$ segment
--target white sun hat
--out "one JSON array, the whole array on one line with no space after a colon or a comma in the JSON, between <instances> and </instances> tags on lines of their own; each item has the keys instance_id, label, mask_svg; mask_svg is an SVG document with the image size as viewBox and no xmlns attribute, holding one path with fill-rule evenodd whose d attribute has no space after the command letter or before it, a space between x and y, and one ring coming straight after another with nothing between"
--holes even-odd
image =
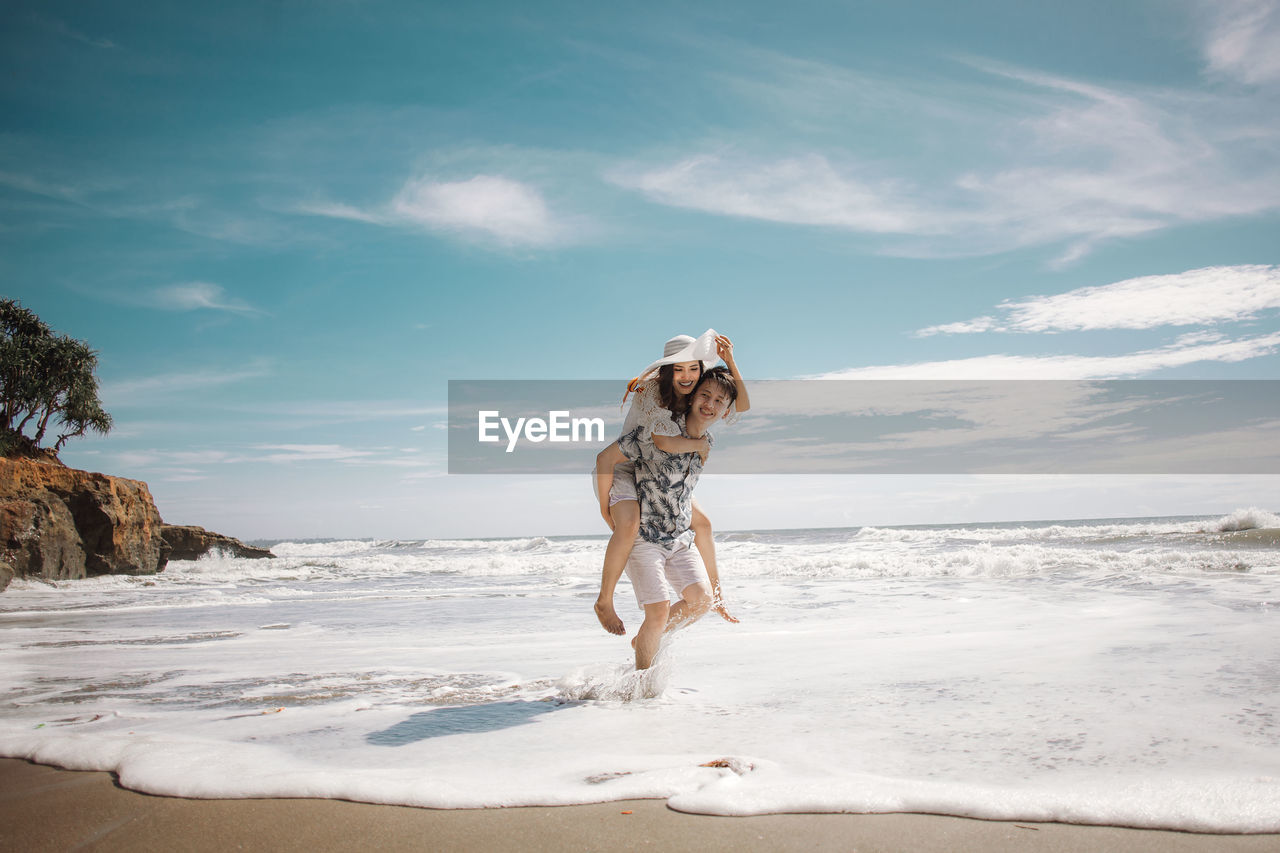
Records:
<instances>
[{"instance_id":1,"label":"white sun hat","mask_svg":"<svg viewBox=\"0 0 1280 853\"><path fill-rule=\"evenodd\" d=\"M662 366L685 362L702 361L707 369L719 362L719 357L715 339L718 335L714 329L708 329L696 339L687 335L678 335L668 340L664 347L664 356L651 364L639 375L638 380L642 382L655 377Z\"/></svg>"}]
</instances>

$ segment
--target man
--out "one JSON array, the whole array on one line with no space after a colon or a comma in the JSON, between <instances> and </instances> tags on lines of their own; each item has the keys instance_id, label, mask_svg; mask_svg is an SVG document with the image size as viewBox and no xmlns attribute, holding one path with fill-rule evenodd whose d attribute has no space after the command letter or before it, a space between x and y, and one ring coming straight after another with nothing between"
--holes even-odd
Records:
<instances>
[{"instance_id":1,"label":"man","mask_svg":"<svg viewBox=\"0 0 1280 853\"><path fill-rule=\"evenodd\" d=\"M650 668L664 632L697 620L716 603L721 610L719 577L710 577L694 545L694 533L691 528L693 491L705 461L700 453L665 453L638 429L618 439L621 454L635 463L636 485L641 514L639 535L625 568L646 617L633 642L637 670ZM712 440L708 428L728 413L737 395L737 385L726 368L712 368L700 377L682 427L687 438ZM680 594L680 600L672 606L663 578Z\"/></svg>"}]
</instances>

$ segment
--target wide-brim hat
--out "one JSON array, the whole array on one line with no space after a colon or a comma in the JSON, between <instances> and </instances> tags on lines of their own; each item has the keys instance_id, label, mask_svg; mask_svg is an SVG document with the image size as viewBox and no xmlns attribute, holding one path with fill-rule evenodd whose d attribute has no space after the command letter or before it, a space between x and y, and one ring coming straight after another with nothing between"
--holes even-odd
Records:
<instances>
[{"instance_id":1,"label":"wide-brim hat","mask_svg":"<svg viewBox=\"0 0 1280 853\"><path fill-rule=\"evenodd\" d=\"M709 367L720 361L716 344L717 332L713 329L709 329L696 338L685 335L678 335L668 340L664 347L664 356L647 367L638 377L641 382L655 377L663 365L697 361L703 362L705 367Z\"/></svg>"}]
</instances>

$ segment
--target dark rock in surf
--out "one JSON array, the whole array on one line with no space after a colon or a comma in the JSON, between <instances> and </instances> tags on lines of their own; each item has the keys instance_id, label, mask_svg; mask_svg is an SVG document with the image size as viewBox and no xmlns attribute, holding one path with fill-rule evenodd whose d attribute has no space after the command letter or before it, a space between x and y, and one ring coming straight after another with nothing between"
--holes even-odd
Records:
<instances>
[{"instance_id":1,"label":"dark rock in surf","mask_svg":"<svg viewBox=\"0 0 1280 853\"><path fill-rule=\"evenodd\" d=\"M169 560L193 560L210 553L219 552L227 556L242 558L271 558L275 556L269 550L247 545L237 539L210 531L198 526L166 525L161 527L161 534L171 550L169 554Z\"/></svg>"}]
</instances>

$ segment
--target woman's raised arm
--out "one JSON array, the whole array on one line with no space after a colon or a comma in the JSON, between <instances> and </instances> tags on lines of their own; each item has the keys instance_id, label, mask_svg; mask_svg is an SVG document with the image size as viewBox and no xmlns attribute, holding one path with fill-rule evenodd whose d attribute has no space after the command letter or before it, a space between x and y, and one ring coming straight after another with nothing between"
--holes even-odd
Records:
<instances>
[{"instance_id":1,"label":"woman's raised arm","mask_svg":"<svg viewBox=\"0 0 1280 853\"><path fill-rule=\"evenodd\" d=\"M733 344L725 335L716 335L717 353L727 366L734 380L737 390L737 396L735 402L735 408L738 413L746 413L750 408L750 402L745 382L742 377L733 355Z\"/></svg>"}]
</instances>

